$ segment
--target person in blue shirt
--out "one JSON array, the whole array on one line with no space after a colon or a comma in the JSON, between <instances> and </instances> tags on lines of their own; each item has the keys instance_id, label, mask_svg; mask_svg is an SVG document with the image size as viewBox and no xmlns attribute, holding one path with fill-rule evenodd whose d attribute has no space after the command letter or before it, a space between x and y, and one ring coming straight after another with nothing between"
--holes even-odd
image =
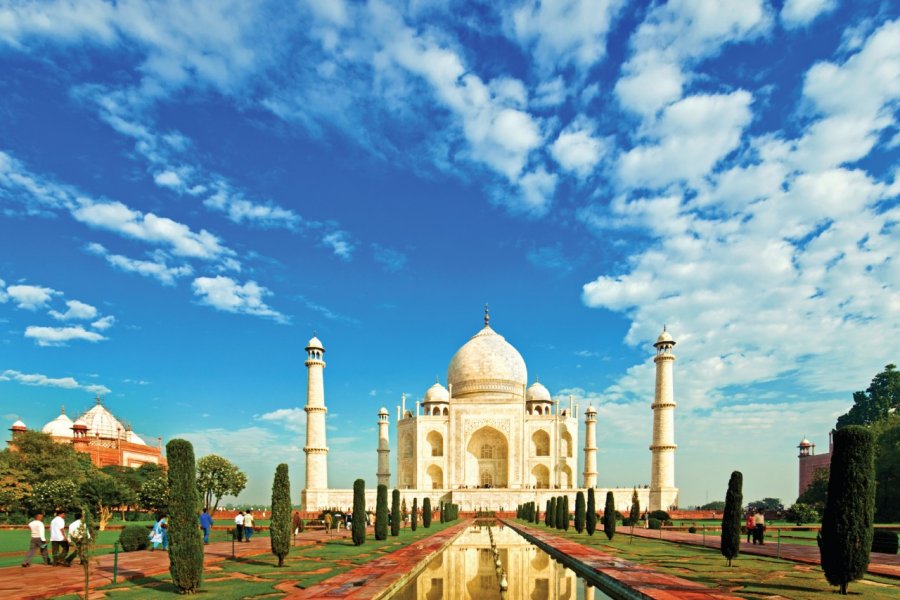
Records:
<instances>
[{"instance_id":1,"label":"person in blue shirt","mask_svg":"<svg viewBox=\"0 0 900 600\"><path fill-rule=\"evenodd\" d=\"M203 511L199 517L200 528L203 530L203 540L204 544L208 544L211 528L213 524L213 521L206 508L204 508Z\"/></svg>"}]
</instances>

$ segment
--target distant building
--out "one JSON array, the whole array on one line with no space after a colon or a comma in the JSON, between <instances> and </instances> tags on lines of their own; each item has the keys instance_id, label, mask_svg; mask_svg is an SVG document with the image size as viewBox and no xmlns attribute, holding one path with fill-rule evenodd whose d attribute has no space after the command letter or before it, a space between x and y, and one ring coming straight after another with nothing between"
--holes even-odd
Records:
<instances>
[{"instance_id":1,"label":"distant building","mask_svg":"<svg viewBox=\"0 0 900 600\"><path fill-rule=\"evenodd\" d=\"M96 404L73 421L67 416L63 407L60 415L43 426L41 432L50 436L55 442L71 444L76 451L88 454L95 465L99 467L115 465L119 466L138 467L144 463L166 465L166 459L162 455L161 438L158 437L156 446L149 445L129 427L116 418L103 404L101 398L97 397ZM14 423L10 429L13 438L7 443L14 450L16 435L27 430L26 425L20 420Z\"/></svg>"},{"instance_id":2,"label":"distant building","mask_svg":"<svg viewBox=\"0 0 900 600\"><path fill-rule=\"evenodd\" d=\"M804 437L798 445L799 453L799 475L798 496L802 494L809 487L813 480L817 471L822 470L829 471L831 458L832 444L832 435L830 432L829 437L829 452L816 455L815 450L816 445L812 443Z\"/></svg>"}]
</instances>

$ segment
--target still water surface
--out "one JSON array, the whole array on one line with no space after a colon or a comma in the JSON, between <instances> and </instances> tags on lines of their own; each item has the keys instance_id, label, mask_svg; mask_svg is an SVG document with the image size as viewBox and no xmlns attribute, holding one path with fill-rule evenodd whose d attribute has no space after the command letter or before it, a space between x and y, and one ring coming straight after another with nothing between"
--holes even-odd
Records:
<instances>
[{"instance_id":1,"label":"still water surface","mask_svg":"<svg viewBox=\"0 0 900 600\"><path fill-rule=\"evenodd\" d=\"M508 592L502 597L487 526L476 525L471 527L431 561L415 578L393 597L402 600L488 600L505 598L509 600L599 600L611 597L594 587L590 587L577 574L556 561L510 528L498 524L491 527L502 567L508 582Z\"/></svg>"}]
</instances>

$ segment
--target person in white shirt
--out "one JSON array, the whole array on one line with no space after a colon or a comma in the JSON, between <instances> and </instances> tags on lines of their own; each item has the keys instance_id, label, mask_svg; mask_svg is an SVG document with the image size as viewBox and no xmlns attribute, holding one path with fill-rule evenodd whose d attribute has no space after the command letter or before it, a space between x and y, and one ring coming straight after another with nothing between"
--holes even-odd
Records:
<instances>
[{"instance_id":1,"label":"person in white shirt","mask_svg":"<svg viewBox=\"0 0 900 600\"><path fill-rule=\"evenodd\" d=\"M90 539L90 536L83 525L83 514L79 513L78 518L69 525L68 530L68 539L75 549L65 558L65 565L70 567L78 552L78 546L82 539L82 535L87 537L85 538Z\"/></svg>"},{"instance_id":2,"label":"person in white shirt","mask_svg":"<svg viewBox=\"0 0 900 600\"><path fill-rule=\"evenodd\" d=\"M46 565L51 565L46 548L46 540L45 527L42 520L43 514L38 512L28 526L31 534L29 549L23 561L22 567L29 567L31 559L35 552L39 550Z\"/></svg>"},{"instance_id":3,"label":"person in white shirt","mask_svg":"<svg viewBox=\"0 0 900 600\"><path fill-rule=\"evenodd\" d=\"M234 520L235 524L235 530L236 540L239 542L243 541L244 525L244 515L243 511L239 511Z\"/></svg>"},{"instance_id":4,"label":"person in white shirt","mask_svg":"<svg viewBox=\"0 0 900 600\"><path fill-rule=\"evenodd\" d=\"M61 510L57 510L50 524L50 539L52 550L52 563L57 566L64 564L69 550L69 545L65 533L65 511Z\"/></svg>"}]
</instances>

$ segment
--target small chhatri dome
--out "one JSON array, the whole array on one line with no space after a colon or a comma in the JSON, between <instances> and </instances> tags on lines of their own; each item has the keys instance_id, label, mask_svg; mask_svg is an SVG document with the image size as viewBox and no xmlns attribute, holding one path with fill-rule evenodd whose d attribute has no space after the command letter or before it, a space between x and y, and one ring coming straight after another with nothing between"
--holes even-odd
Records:
<instances>
[{"instance_id":1,"label":"small chhatri dome","mask_svg":"<svg viewBox=\"0 0 900 600\"><path fill-rule=\"evenodd\" d=\"M658 337L654 347L664 343L674 345L676 343L671 335L667 332L666 325L661 333Z\"/></svg>"},{"instance_id":2,"label":"small chhatri dome","mask_svg":"<svg viewBox=\"0 0 900 600\"><path fill-rule=\"evenodd\" d=\"M526 392L526 401L534 401L551 402L551 395L548 389L537 380L530 386L529 386Z\"/></svg>"},{"instance_id":3,"label":"small chhatri dome","mask_svg":"<svg viewBox=\"0 0 900 600\"><path fill-rule=\"evenodd\" d=\"M60 415L51 421L44 425L41 431L53 437L59 437L72 438L74 435L72 430L73 422L65 413L65 410L63 406Z\"/></svg>"},{"instance_id":4,"label":"small chhatri dome","mask_svg":"<svg viewBox=\"0 0 900 600\"><path fill-rule=\"evenodd\" d=\"M474 393L501 393L521 396L522 390L527 383L527 369L521 354L489 325L489 314L485 312L485 326L456 352L450 362L447 379L448 385L452 387L454 398Z\"/></svg>"},{"instance_id":5,"label":"small chhatri dome","mask_svg":"<svg viewBox=\"0 0 900 600\"><path fill-rule=\"evenodd\" d=\"M589 405L587 409L586 410L586 414L591 415L596 415L597 412L593 405Z\"/></svg>"},{"instance_id":6,"label":"small chhatri dome","mask_svg":"<svg viewBox=\"0 0 900 600\"><path fill-rule=\"evenodd\" d=\"M436 382L425 392L424 403L449 402L450 397L449 392L445 387L438 382Z\"/></svg>"},{"instance_id":7,"label":"small chhatri dome","mask_svg":"<svg viewBox=\"0 0 900 600\"><path fill-rule=\"evenodd\" d=\"M379 412L378 414L381 415L387 415L389 414L387 409L384 407L382 407Z\"/></svg>"},{"instance_id":8,"label":"small chhatri dome","mask_svg":"<svg viewBox=\"0 0 900 600\"><path fill-rule=\"evenodd\" d=\"M20 420L16 420L13 424L12 423L11 430L18 431L23 431L27 429L27 428L24 422Z\"/></svg>"},{"instance_id":9,"label":"small chhatri dome","mask_svg":"<svg viewBox=\"0 0 900 600\"><path fill-rule=\"evenodd\" d=\"M804 437L800 442L798 447L810 447L813 445L812 444L808 439Z\"/></svg>"},{"instance_id":10,"label":"small chhatri dome","mask_svg":"<svg viewBox=\"0 0 900 600\"><path fill-rule=\"evenodd\" d=\"M309 341L305 349L308 350L314 349L321 350L324 352L324 348L321 342L314 332L313 337Z\"/></svg>"}]
</instances>

